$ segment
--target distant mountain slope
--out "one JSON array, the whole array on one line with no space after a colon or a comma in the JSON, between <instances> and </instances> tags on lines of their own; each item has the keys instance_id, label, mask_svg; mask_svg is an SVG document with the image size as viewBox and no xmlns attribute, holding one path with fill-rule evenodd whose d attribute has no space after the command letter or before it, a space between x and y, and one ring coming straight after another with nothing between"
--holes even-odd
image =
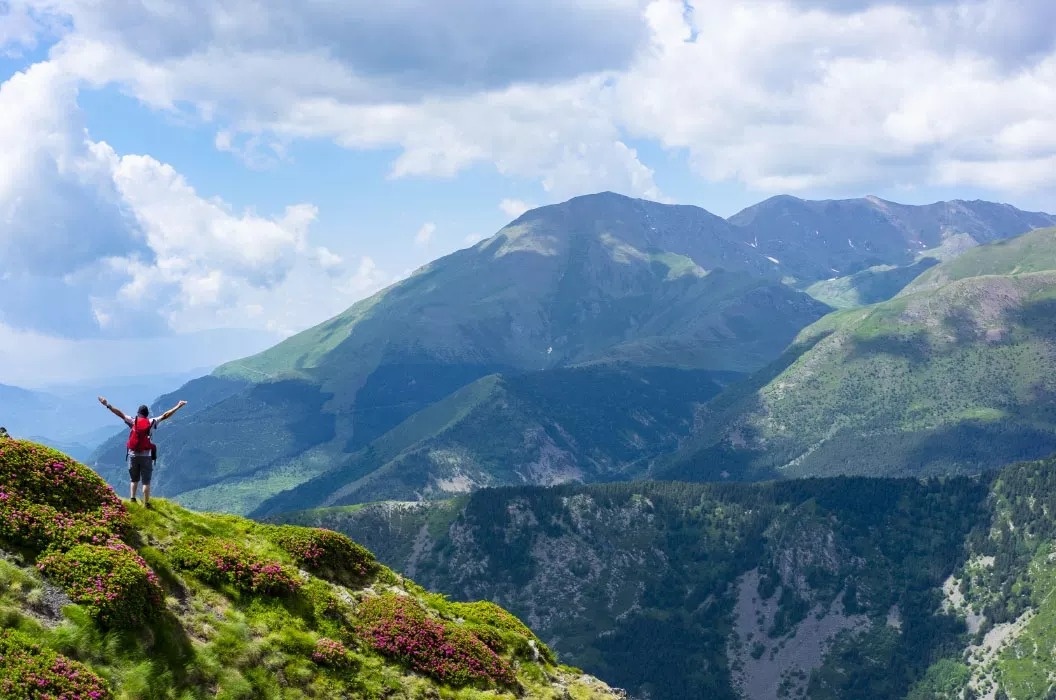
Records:
<instances>
[{"instance_id":1,"label":"distant mountain slope","mask_svg":"<svg viewBox=\"0 0 1056 700\"><path fill-rule=\"evenodd\" d=\"M513 376L490 375L467 386L413 416L351 457L346 464L266 501L253 516L309 507L338 505L385 499L406 500L425 496L440 497L486 486L627 480L643 475L651 457L677 449L694 428L698 411L727 384L741 375L659 368L638 368L631 366L598 366L550 370ZM189 493L183 497L191 503L198 494Z\"/></svg>"},{"instance_id":2,"label":"distant mountain slope","mask_svg":"<svg viewBox=\"0 0 1056 700\"><path fill-rule=\"evenodd\" d=\"M181 388L178 398L197 396L196 412L181 414L157 433L161 448L156 485L173 496L218 484L237 501L243 492L261 499L294 486L337 465L414 414L482 377L593 363L617 362L698 370L749 372L774 359L803 326L821 317L829 307L781 283L780 267L740 241L729 223L698 208L657 204L605 193L530 211L487 240L441 259L326 322L297 335L260 354L221 366L210 376ZM115 485L125 479L120 440L114 439L93 457L93 465Z\"/></svg>"},{"instance_id":3,"label":"distant mountain slope","mask_svg":"<svg viewBox=\"0 0 1056 700\"><path fill-rule=\"evenodd\" d=\"M894 299L873 306L836 312L805 329L784 358L711 404L693 447L659 465L653 475L679 479L758 478L837 474L896 475L974 472L1019 459L1039 458L1056 451L1056 229L1040 229L1008 242L979 247L957 259L933 268Z\"/></svg>"},{"instance_id":4,"label":"distant mountain slope","mask_svg":"<svg viewBox=\"0 0 1056 700\"><path fill-rule=\"evenodd\" d=\"M697 207L665 205L603 192L527 212L489 239L427 265L412 276L260 354L227 364L178 392L195 406L158 432L163 446L156 483L164 492L200 506L245 509L341 466L358 481L377 470L355 456L408 418L484 377L610 363L714 372L754 372L776 359L802 329L832 309L794 286L844 307L892 296L933 263L926 254L950 258L979 241L1005 238L1052 218L983 202L952 202L914 208L873 199L815 202L776 197L725 221ZM338 480L357 494L409 496L408 488L433 493L439 473L421 462L410 468L411 451L357 486ZM116 438L93 455L92 464L115 485L125 480L120 438ZM416 475L390 488L383 473ZM478 472L458 483L492 483L489 475ZM530 461L501 467L504 473L525 472Z\"/></svg>"},{"instance_id":5,"label":"distant mountain slope","mask_svg":"<svg viewBox=\"0 0 1056 700\"><path fill-rule=\"evenodd\" d=\"M966 642L956 616L942 614L941 584L958 569L968 532L986 522L986 485L958 479L947 483L843 478L762 484L688 484L643 482L584 486L488 489L449 502L373 504L289 514L283 520L338 529L368 544L388 564L457 599L487 596L528 620L544 640L578 666L628 689L632 696L671 700L698 698L765 700L778 697L902 699L925 674L930 660L953 654Z\"/></svg>"},{"instance_id":6,"label":"distant mountain slope","mask_svg":"<svg viewBox=\"0 0 1056 700\"><path fill-rule=\"evenodd\" d=\"M959 200L923 205L904 205L872 197L856 199L811 201L781 194L737 213L728 220L740 231L745 242L764 254L780 261L782 270L804 284L853 274L874 266L904 266L913 264L924 254L943 259L942 248L951 244L960 247L992 242L1021 234L1033 229L1056 225L1056 215L1023 211L1006 204Z\"/></svg>"},{"instance_id":7,"label":"distant mountain slope","mask_svg":"<svg viewBox=\"0 0 1056 700\"><path fill-rule=\"evenodd\" d=\"M103 393L114 403L132 412L139 404L149 402L160 393L167 391L200 375L199 372L172 373L159 372L155 375L139 377L117 377L48 386L42 389L31 390L0 384L0 426L5 426L12 435L36 440L60 449L78 459L87 459L94 450L108 438L123 430L111 414L99 408L96 397Z\"/></svg>"},{"instance_id":8,"label":"distant mountain slope","mask_svg":"<svg viewBox=\"0 0 1056 700\"><path fill-rule=\"evenodd\" d=\"M918 700L988 697L1045 700L1056 691L1056 624L1056 459L1014 465L978 478L918 479L828 478L753 484L638 483L483 490L445 502L373 504L286 514L286 521L337 528L371 547L382 561L457 599L489 597L529 621L541 637L572 662L630 690L632 697L770 700L776 698Z\"/></svg>"}]
</instances>

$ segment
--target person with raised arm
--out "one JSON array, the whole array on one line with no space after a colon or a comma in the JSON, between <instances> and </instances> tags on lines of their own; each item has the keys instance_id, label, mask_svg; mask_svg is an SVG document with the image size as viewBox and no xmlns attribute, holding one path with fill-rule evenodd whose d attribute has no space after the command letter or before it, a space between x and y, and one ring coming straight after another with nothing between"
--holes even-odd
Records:
<instances>
[{"instance_id":1,"label":"person with raised arm","mask_svg":"<svg viewBox=\"0 0 1056 700\"><path fill-rule=\"evenodd\" d=\"M143 484L143 498L144 506L149 508L150 487L154 462L157 456L157 449L151 440L151 433L157 428L158 424L168 419L188 402L181 400L172 408L155 418L149 417L149 407L141 404L135 417L130 417L107 401L103 396L97 397L101 404L124 421L131 430L126 445L126 456L129 461L130 489L130 499L133 504L137 502L136 494L141 479Z\"/></svg>"}]
</instances>

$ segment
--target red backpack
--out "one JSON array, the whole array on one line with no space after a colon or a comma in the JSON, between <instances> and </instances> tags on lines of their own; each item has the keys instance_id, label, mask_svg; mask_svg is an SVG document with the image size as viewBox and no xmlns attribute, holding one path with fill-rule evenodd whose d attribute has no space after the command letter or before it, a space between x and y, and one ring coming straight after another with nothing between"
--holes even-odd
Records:
<instances>
[{"instance_id":1,"label":"red backpack","mask_svg":"<svg viewBox=\"0 0 1056 700\"><path fill-rule=\"evenodd\" d=\"M127 449L134 452L144 452L153 450L154 446L150 439L150 433L153 420L142 416L137 416L134 420L127 443Z\"/></svg>"}]
</instances>

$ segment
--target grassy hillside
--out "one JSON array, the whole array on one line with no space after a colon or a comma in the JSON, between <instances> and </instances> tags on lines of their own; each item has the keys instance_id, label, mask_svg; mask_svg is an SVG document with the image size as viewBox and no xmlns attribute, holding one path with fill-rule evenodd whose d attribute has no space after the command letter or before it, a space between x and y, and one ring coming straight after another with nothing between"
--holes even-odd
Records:
<instances>
[{"instance_id":1,"label":"grassy hillside","mask_svg":"<svg viewBox=\"0 0 1056 700\"><path fill-rule=\"evenodd\" d=\"M834 278L816 282L806 287L805 291L813 297L837 309L843 309L864 306L887 300L895 296L928 269L940 262L935 258L924 258L918 262L903 266L884 265L868 268L852 275Z\"/></svg>"},{"instance_id":2,"label":"grassy hillside","mask_svg":"<svg viewBox=\"0 0 1056 700\"><path fill-rule=\"evenodd\" d=\"M122 502L93 472L55 451L26 441L0 438L0 695L6 698L378 698L613 698L618 696L600 682L558 664L551 651L522 623L491 602L456 603L431 593L379 564L371 553L342 535L324 530L263 525L234 516L193 513L159 498L150 507Z\"/></svg>"},{"instance_id":3,"label":"grassy hillside","mask_svg":"<svg viewBox=\"0 0 1056 700\"><path fill-rule=\"evenodd\" d=\"M909 294L939 287L954 281L973 277L999 275L1010 276L1056 270L1056 227L1048 227L984 247L971 249L943 265L922 275L905 288L904 293Z\"/></svg>"},{"instance_id":4,"label":"grassy hillside","mask_svg":"<svg viewBox=\"0 0 1056 700\"><path fill-rule=\"evenodd\" d=\"M337 468L264 502L253 515L263 515L280 511L390 499L435 498L486 486L627 480L643 474L651 457L674 450L692 433L701 406L741 375L673 369L605 365L552 370L511 376L492 375L471 384L409 418ZM226 508L232 506L230 494L224 494ZM193 492L180 498L195 499Z\"/></svg>"},{"instance_id":5,"label":"grassy hillside","mask_svg":"<svg viewBox=\"0 0 1056 700\"><path fill-rule=\"evenodd\" d=\"M1038 458L1056 451L1056 271L1040 269L1056 261L1056 237L1050 228L1004 243L978 247L961 257L933 268L896 298L873 306L835 312L804 330L782 360L710 405L694 445L652 472L668 478L709 479L725 474L738 478L837 474L892 475L974 472L1017 460Z\"/></svg>"},{"instance_id":6,"label":"grassy hillside","mask_svg":"<svg viewBox=\"0 0 1056 700\"><path fill-rule=\"evenodd\" d=\"M655 698L853 698L922 700L999 697L1021 700L1048 700L1056 690L1052 624L1056 610L1056 519L1056 458L1016 465L986 477L920 480L844 477L751 484L639 483L484 490L446 502L373 504L287 514L284 521L339 529L374 547L383 561L458 599L492 598L520 616L565 658L639 696Z\"/></svg>"}]
</instances>

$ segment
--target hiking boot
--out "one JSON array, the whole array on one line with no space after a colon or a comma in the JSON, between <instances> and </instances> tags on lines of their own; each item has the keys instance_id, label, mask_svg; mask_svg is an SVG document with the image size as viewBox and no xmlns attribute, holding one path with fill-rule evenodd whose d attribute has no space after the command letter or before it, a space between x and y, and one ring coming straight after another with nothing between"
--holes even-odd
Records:
<instances>
[{"instance_id":1,"label":"hiking boot","mask_svg":"<svg viewBox=\"0 0 1056 700\"><path fill-rule=\"evenodd\" d=\"M133 496L130 500L132 504L133 503L138 503L137 498Z\"/></svg>"}]
</instances>

